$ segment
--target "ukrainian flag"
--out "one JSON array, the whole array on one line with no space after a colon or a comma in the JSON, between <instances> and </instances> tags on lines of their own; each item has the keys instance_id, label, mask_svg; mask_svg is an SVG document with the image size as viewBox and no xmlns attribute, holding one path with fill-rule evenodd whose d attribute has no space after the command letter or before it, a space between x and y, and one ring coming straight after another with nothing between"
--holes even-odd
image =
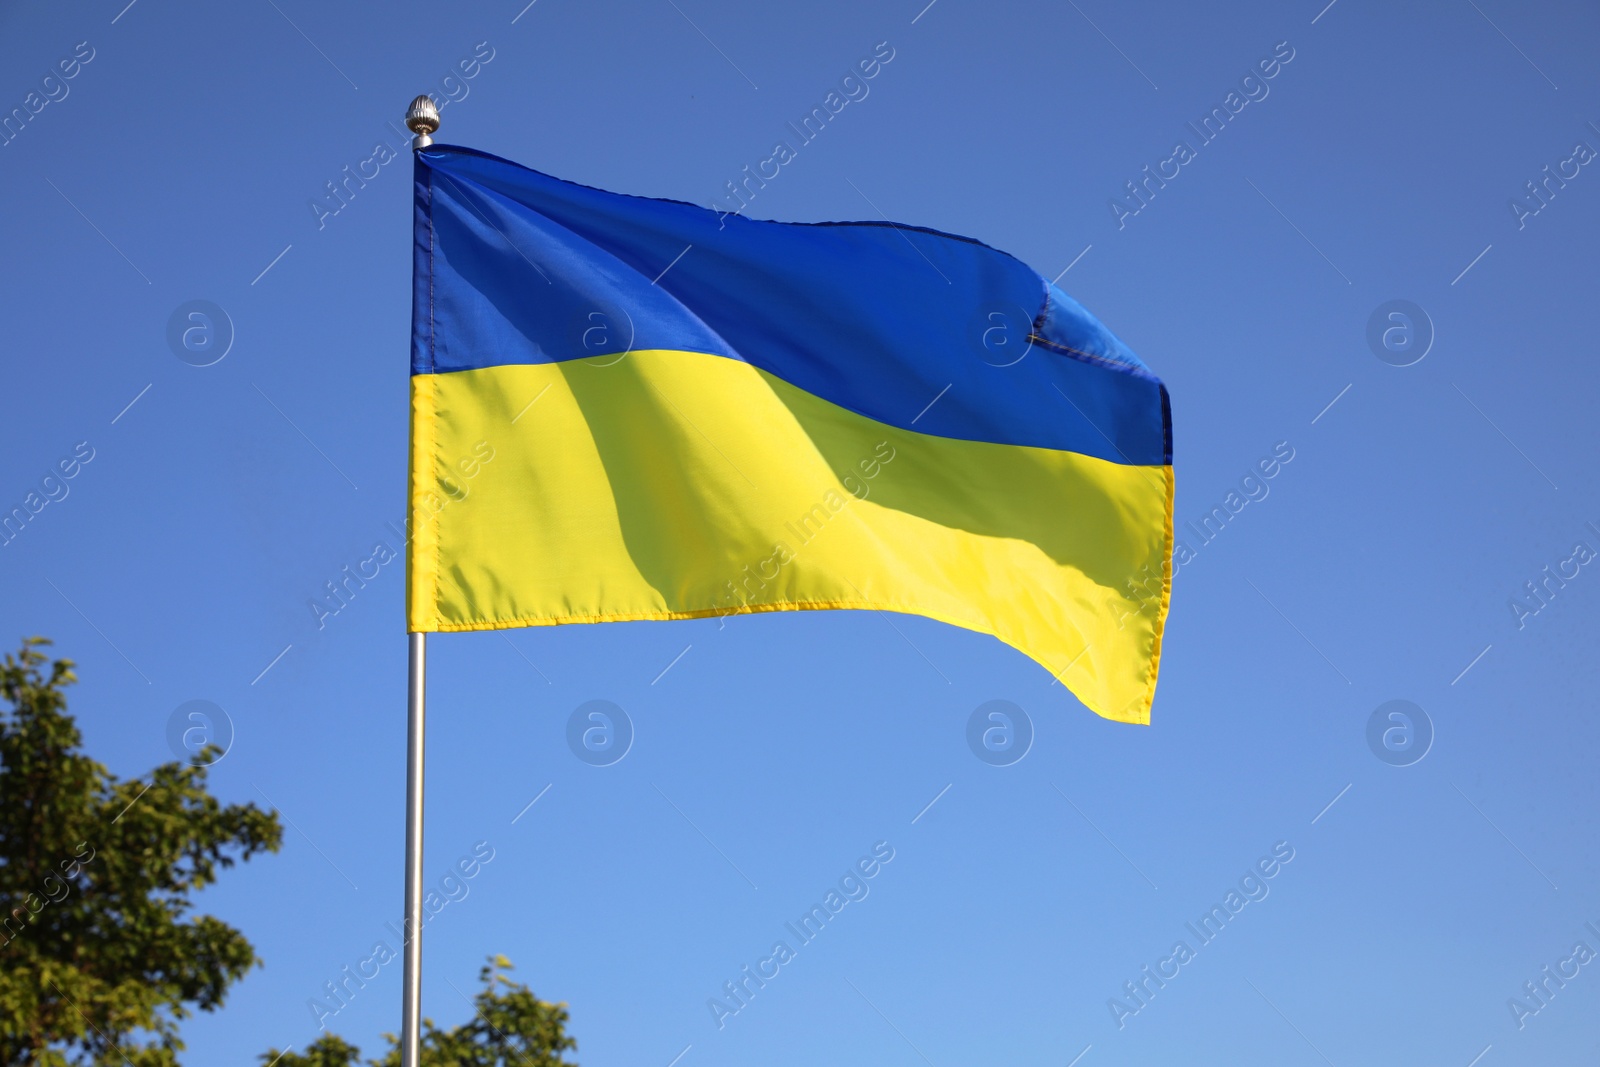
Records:
<instances>
[{"instance_id":1,"label":"ukrainian flag","mask_svg":"<svg viewBox=\"0 0 1600 1067\"><path fill-rule=\"evenodd\" d=\"M1171 581L1173 475L1169 400L1161 382L1093 316L1025 264L973 240L891 223L793 224L749 220L684 203L620 195L565 182L468 149L435 146L416 152L408 628L413 632L464 631L579 622L687 618L779 610L864 608L918 614L997 637L1041 664L1102 717L1148 723Z\"/></svg>"}]
</instances>

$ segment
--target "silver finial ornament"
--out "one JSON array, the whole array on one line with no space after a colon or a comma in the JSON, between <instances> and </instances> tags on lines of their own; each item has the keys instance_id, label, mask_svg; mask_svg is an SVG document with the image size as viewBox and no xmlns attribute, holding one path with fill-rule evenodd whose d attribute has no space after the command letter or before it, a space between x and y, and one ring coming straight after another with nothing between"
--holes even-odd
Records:
<instances>
[{"instance_id":1,"label":"silver finial ornament","mask_svg":"<svg viewBox=\"0 0 1600 1067\"><path fill-rule=\"evenodd\" d=\"M406 116L406 125L414 133L413 148L417 150L427 147L433 143L430 135L440 128L440 119L437 107L428 95L424 94L416 97L411 103Z\"/></svg>"}]
</instances>

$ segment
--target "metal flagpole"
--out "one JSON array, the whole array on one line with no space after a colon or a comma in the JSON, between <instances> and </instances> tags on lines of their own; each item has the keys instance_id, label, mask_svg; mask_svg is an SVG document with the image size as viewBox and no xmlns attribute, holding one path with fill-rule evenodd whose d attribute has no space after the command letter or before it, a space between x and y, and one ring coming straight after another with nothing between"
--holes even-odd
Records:
<instances>
[{"instance_id":1,"label":"metal flagpole","mask_svg":"<svg viewBox=\"0 0 1600 1067\"><path fill-rule=\"evenodd\" d=\"M407 772L405 856L405 913L402 925L406 937L403 947L403 993L401 1043L403 1067L420 1067L420 1032L423 827L424 746L425 633L410 633L409 638Z\"/></svg>"},{"instance_id":2,"label":"metal flagpole","mask_svg":"<svg viewBox=\"0 0 1600 1067\"><path fill-rule=\"evenodd\" d=\"M420 1067L421 935L423 916L423 848L426 634L409 632L406 816L404 896L403 991L401 1038L401 1067ZM432 100L426 94L413 99L405 120L414 135L413 150L419 150L433 143L429 135L439 128L439 114Z\"/></svg>"}]
</instances>

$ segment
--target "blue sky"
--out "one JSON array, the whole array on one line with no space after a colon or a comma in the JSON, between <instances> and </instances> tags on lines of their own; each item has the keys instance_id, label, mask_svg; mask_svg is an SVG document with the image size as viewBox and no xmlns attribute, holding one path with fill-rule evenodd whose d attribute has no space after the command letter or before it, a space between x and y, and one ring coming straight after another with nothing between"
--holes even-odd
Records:
<instances>
[{"instance_id":1,"label":"blue sky","mask_svg":"<svg viewBox=\"0 0 1600 1067\"><path fill-rule=\"evenodd\" d=\"M97 0L81 5L12 4L0 16L0 113L38 107L1 148L10 390L0 433L0 505L55 495L0 551L3 631L48 634L82 667L74 701L90 751L130 778L171 757L169 720L192 699L224 708L235 738L211 779L223 798L278 805L287 821L284 851L229 872L199 903L245 931L264 959L217 1013L188 1023L189 1063L237 1062L317 1035L309 1000L370 954L401 910L405 668L400 564L389 565L320 630L307 601L393 534L404 513L411 161L398 150L335 216L311 207L326 183L403 144L396 129L414 93L449 96L440 137L588 184L710 204L883 41L894 58L750 206L752 216L803 220L888 218L978 237L1031 263L1089 307L1165 379L1173 395L1179 524L1224 506L1261 459L1292 454L1178 573L1152 727L1103 722L996 640L916 618L830 613L449 636L432 640L427 871L435 883L481 841L492 854L426 932L426 1013L459 1022L481 958L505 952L542 997L569 1001L582 1065L889 1064L1540 1064L1592 1057L1600 1043L1600 965L1583 966L1540 1005L1522 987L1600 939L1594 693L1599 582L1574 545L1600 552L1592 406L1600 90L1592 57L1600 14L1571 2L1530 14L1502 0L1266 4L827 3L777 8L706 1L363 6L271 0L226 6ZM708 1005L880 841L893 851L854 900L720 1028ZM1017 704L1032 722L1033 746L1008 767L980 761L965 740L971 714L993 699ZM567 719L591 699L621 706L635 734L622 760L596 768L568 749ZM329 1025L368 1048L399 1020L398 962L357 990ZM1433 735L1425 753L1369 746L1369 719L1393 699L1420 707ZM1187 931L1275 849L1292 852L1208 944ZM226 354L168 343L195 300L222 309ZM1123 991L1148 966L1178 970L1142 1006ZM1139 203L1125 193L1146 167L1172 176ZM1190 128L1216 107L1232 116L1208 144Z\"/></svg>"}]
</instances>

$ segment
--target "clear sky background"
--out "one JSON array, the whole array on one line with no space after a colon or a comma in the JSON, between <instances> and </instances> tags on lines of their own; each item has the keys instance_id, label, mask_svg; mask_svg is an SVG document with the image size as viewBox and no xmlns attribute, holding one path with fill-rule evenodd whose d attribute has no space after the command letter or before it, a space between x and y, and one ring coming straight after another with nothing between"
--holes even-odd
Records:
<instances>
[{"instance_id":1,"label":"clear sky background","mask_svg":"<svg viewBox=\"0 0 1600 1067\"><path fill-rule=\"evenodd\" d=\"M56 94L0 151L7 390L0 428L0 504L11 509L83 441L94 455L0 553L0 633L50 635L81 667L73 702L91 752L130 779L173 757L168 722L191 699L222 707L235 735L211 782L221 797L281 808L285 848L227 873L199 904L247 933L263 960L217 1012L186 1024L190 1064L246 1063L270 1045L304 1047L319 1032L308 1001L369 955L401 913L405 692L401 564L389 565L321 629L308 603L403 521L406 456L412 162L403 150L320 227L310 202L396 132L414 93L451 95L439 137L602 188L710 204L883 41L895 57L749 207L756 218L891 219L975 236L1055 276L1163 376L1174 398L1178 522L1199 521L1281 445L1293 455L1220 532L1179 571L1151 727L1100 721L1021 655L990 638L917 618L834 612L444 636L431 641L427 876L435 883L481 840L494 856L427 928L425 1011L458 1023L484 956L504 952L543 998L569 1001L583 1067L1000 1063L1054 1066L1587 1063L1600 1048L1600 962L1587 965L1519 1028L1507 1001L1583 942L1600 952L1595 696L1600 566L1575 560L1576 541L1600 552L1593 413L1600 166L1577 158L1600 147L1599 12L1576 2L1530 10L1502 0L1198 5L897 0L774 6L691 0L370 4L10 3L0 13L0 112ZM707 1005L880 840L895 850L869 887L720 1029ZM565 741L569 715L588 700L615 701L633 723L633 747L611 767L582 763ZM329 1024L370 1051L400 1017L397 961L356 992ZM1023 708L1035 739L1010 767L985 764L967 744L968 718L991 699ZM1281 841L1294 854L1209 945L1186 930ZM192 299L221 307L234 336L218 363L168 343L169 319ZM1417 705L1434 735L1422 751L1368 744L1368 720L1391 699ZM1190 129L1282 43L1289 59L1208 145ZM1120 1028L1108 1003L1182 939L1197 952ZM1121 227L1110 202L1182 139L1195 155ZM1368 321L1391 300L1412 301L1413 346L1372 344ZM1570 175L1517 218L1510 204L1546 168ZM40 84L82 41L94 56L65 83ZM1568 561L1566 585L1536 602L1524 586ZM465 83L443 79L476 52L493 56Z\"/></svg>"}]
</instances>

